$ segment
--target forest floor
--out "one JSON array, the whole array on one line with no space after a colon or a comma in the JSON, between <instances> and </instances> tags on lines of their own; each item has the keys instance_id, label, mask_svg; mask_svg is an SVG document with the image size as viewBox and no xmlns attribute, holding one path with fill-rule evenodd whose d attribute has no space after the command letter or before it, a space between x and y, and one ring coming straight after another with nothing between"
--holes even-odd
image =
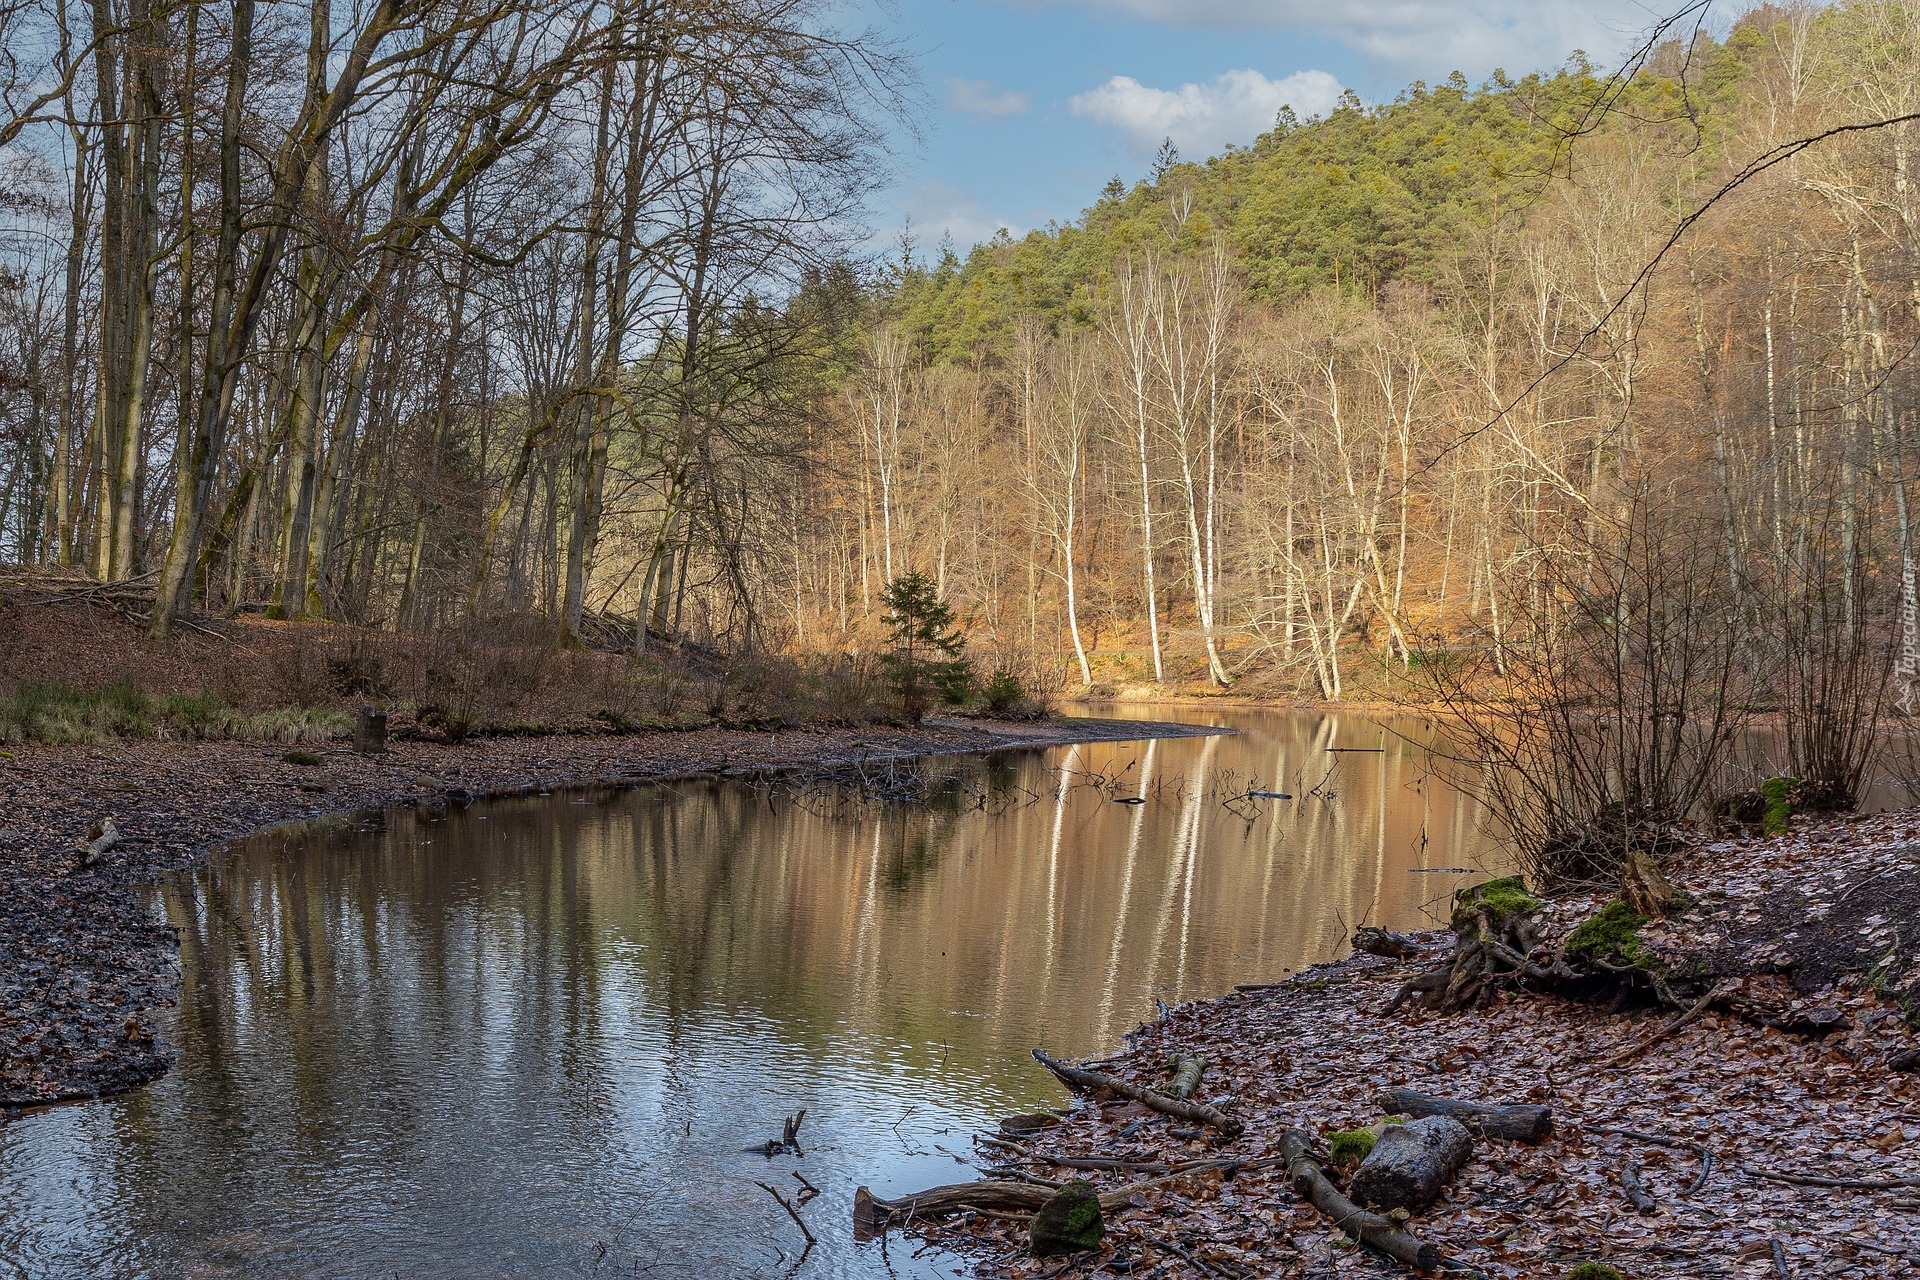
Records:
<instances>
[{"instance_id":1,"label":"forest floor","mask_svg":"<svg viewBox=\"0 0 1920 1280\"><path fill-rule=\"evenodd\" d=\"M1407 1274L1402 1267L1355 1245L1293 1190L1279 1150L1282 1132L1301 1128L1324 1150L1331 1132L1382 1121L1388 1088L1479 1102L1551 1105L1555 1128L1538 1146L1476 1138L1474 1157L1438 1203L1407 1226L1449 1260L1449 1273L1530 1280L1566 1277L1581 1261L1604 1261L1630 1280L1652 1277L1882 1278L1920 1274L1920 1085L1911 1017L1920 969L1920 810L1850 821L1806 820L1781 839L1724 839L1692 849L1673 878L1687 906L1640 932L1642 945L1719 993L1700 1016L1676 1028L1673 1008L1621 1012L1555 995L1508 990L1489 1007L1450 1015L1416 1005L1385 1012L1401 983L1450 953L1450 932L1421 933L1422 953L1401 961L1358 953L1287 979L1176 1007L1128 1037L1127 1051L1090 1066L1145 1088L1165 1088L1170 1057L1189 1053L1209 1063L1194 1098L1215 1102L1246 1127L1236 1140L1097 1089L1038 1132L1010 1127L979 1145L978 1166L999 1178L1087 1179L1104 1193L1202 1159L1216 1167L1134 1193L1132 1211L1110 1214L1102 1247L1067 1259L1027 1257L1027 1228L1013 1217L981 1214L918 1222L910 1229L970 1255L982 1276L1324 1277ZM1655 1207L1637 1213L1621 1182L1630 1161ZM1552 904L1561 928L1598 905L1591 899Z\"/></svg>"},{"instance_id":2,"label":"forest floor","mask_svg":"<svg viewBox=\"0 0 1920 1280\"><path fill-rule=\"evenodd\" d=\"M160 874L185 866L226 842L277 824L390 805L430 806L560 787L629 786L686 775L735 776L776 769L840 770L930 755L1216 732L1199 726L1093 719L1018 722L934 720L914 728L867 725L852 729L696 730L476 738L454 744L414 739L392 741L385 756L360 756L338 745L305 753L254 742L113 741L90 745L21 745L0 749L0 1120L13 1108L128 1089L164 1073L172 1052L157 1031L156 1010L172 1001L179 979L174 935L150 910L146 890ZM123 838L89 867L80 853L94 824L110 816Z\"/></svg>"}]
</instances>

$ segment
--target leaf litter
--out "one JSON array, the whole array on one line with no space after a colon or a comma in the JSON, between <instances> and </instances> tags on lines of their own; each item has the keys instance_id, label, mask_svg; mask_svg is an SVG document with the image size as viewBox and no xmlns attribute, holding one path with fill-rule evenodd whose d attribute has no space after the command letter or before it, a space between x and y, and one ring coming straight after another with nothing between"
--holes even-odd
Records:
<instances>
[{"instance_id":1,"label":"leaf litter","mask_svg":"<svg viewBox=\"0 0 1920 1280\"><path fill-rule=\"evenodd\" d=\"M1280 1133L1294 1126L1324 1137L1383 1119L1381 1094L1396 1086L1474 1102L1550 1104L1555 1131L1538 1146L1477 1139L1474 1158L1438 1204L1406 1225L1449 1259L1449 1273L1530 1280L1565 1276L1582 1261L1603 1261L1627 1277L1862 1278L1920 1275L1920 1086L1912 1014L1920 934L1920 811L1801 822L1784 838L1718 840L1689 849L1672 875L1683 905L1642 930L1641 942L1692 989L1723 991L1707 1013L1658 1038L1673 1009L1643 1008L1620 1014L1558 995L1509 990L1484 1009L1445 1015L1416 1006L1382 1014L1398 985L1451 947L1448 931L1417 934L1425 954L1398 961L1358 953L1280 982L1179 1006L1135 1033L1101 1068L1139 1086L1165 1086L1167 1060L1184 1053L1208 1060L1200 1095L1222 1097L1247 1133L1229 1143L1131 1101L1082 1095L1052 1128L982 1139L979 1165L1002 1176L1085 1179L1106 1191L1192 1159L1245 1161L1138 1192L1133 1211L1113 1215L1101 1249L1063 1261L1028 1258L1020 1222L981 1214L914 1224L910 1229L966 1253L982 1276L1329 1277L1407 1274L1399 1265L1359 1248L1293 1191L1284 1168L1253 1166L1278 1155ZM1593 896L1550 903L1548 921L1560 938L1601 904ZM1620 1176L1630 1163L1656 1208L1636 1213ZM1103 1170L1057 1164L1091 1156L1139 1167ZM1652 1037L1653 1043L1617 1067L1607 1061Z\"/></svg>"}]
</instances>

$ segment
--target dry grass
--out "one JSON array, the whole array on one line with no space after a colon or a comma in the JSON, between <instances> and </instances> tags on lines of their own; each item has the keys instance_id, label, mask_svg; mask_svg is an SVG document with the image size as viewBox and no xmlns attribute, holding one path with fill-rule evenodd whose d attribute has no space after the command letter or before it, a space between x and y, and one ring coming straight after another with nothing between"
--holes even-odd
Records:
<instances>
[{"instance_id":1,"label":"dry grass","mask_svg":"<svg viewBox=\"0 0 1920 1280\"><path fill-rule=\"evenodd\" d=\"M292 744L321 741L346 731L351 722L345 714L322 708L294 707L248 712L224 705L209 693L146 693L125 680L102 687L82 690L58 683L22 684L0 700L0 741L61 744L98 742L115 738L199 740L228 739Z\"/></svg>"}]
</instances>

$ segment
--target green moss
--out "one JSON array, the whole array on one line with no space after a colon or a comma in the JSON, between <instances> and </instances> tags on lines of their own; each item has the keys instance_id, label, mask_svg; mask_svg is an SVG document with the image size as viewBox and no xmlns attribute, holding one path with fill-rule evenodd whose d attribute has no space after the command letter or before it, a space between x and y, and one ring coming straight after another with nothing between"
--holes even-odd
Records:
<instances>
[{"instance_id":1,"label":"green moss","mask_svg":"<svg viewBox=\"0 0 1920 1280\"><path fill-rule=\"evenodd\" d=\"M1087 1181L1075 1180L1066 1184L1035 1214L1030 1227L1030 1252L1037 1257L1055 1256L1097 1249L1104 1234L1104 1221L1097 1193Z\"/></svg>"},{"instance_id":2,"label":"green moss","mask_svg":"<svg viewBox=\"0 0 1920 1280\"><path fill-rule=\"evenodd\" d=\"M1486 906L1495 923L1517 915L1524 915L1540 910L1542 903L1527 890L1524 879L1518 876L1509 876L1488 881L1467 892L1475 893Z\"/></svg>"},{"instance_id":3,"label":"green moss","mask_svg":"<svg viewBox=\"0 0 1920 1280\"><path fill-rule=\"evenodd\" d=\"M1338 1131L1330 1134L1330 1163L1337 1167L1348 1167L1359 1164L1370 1152L1376 1143L1378 1135L1370 1126Z\"/></svg>"},{"instance_id":4,"label":"green moss","mask_svg":"<svg viewBox=\"0 0 1920 1280\"><path fill-rule=\"evenodd\" d=\"M1764 781L1760 788L1766 802L1762 820L1763 834L1770 837L1783 834L1788 830L1789 820L1793 812L1791 793L1801 780L1794 777L1775 777Z\"/></svg>"},{"instance_id":5,"label":"green moss","mask_svg":"<svg viewBox=\"0 0 1920 1280\"><path fill-rule=\"evenodd\" d=\"M1576 1265L1569 1273L1568 1280L1625 1280L1623 1274L1616 1268L1608 1264L1591 1261L1587 1261Z\"/></svg>"},{"instance_id":6,"label":"green moss","mask_svg":"<svg viewBox=\"0 0 1920 1280\"><path fill-rule=\"evenodd\" d=\"M1634 911L1624 901L1613 899L1568 934L1564 949L1569 953L1585 954L1618 963L1624 963L1653 972L1665 972L1665 965L1639 941L1638 930L1647 923L1648 917Z\"/></svg>"},{"instance_id":7,"label":"green moss","mask_svg":"<svg viewBox=\"0 0 1920 1280\"><path fill-rule=\"evenodd\" d=\"M307 751L297 750L287 752L282 756L283 761L290 764L301 766L316 766L323 763L323 759L319 754Z\"/></svg>"}]
</instances>

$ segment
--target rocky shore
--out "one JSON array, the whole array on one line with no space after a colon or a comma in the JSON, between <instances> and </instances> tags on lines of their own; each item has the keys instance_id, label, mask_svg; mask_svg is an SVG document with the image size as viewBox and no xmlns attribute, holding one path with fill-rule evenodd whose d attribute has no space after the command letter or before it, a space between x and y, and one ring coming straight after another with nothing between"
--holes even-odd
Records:
<instances>
[{"instance_id":1,"label":"rocky shore","mask_svg":"<svg viewBox=\"0 0 1920 1280\"><path fill-rule=\"evenodd\" d=\"M799 729L759 732L711 728L683 732L478 738L456 744L398 740L384 756L359 756L338 744L311 753L263 743L123 741L89 746L16 746L0 751L0 1120L11 1109L125 1090L161 1075L172 1062L154 1013L172 1000L179 978L173 934L148 909L145 891L160 874L184 866L233 839L284 823L390 805L438 804L548 788L634 785L679 775L845 766L937 754L1214 732L1198 726L1072 718L1042 722L932 721L915 728ZM88 866L82 854L91 832L108 817L121 837Z\"/></svg>"}]
</instances>

